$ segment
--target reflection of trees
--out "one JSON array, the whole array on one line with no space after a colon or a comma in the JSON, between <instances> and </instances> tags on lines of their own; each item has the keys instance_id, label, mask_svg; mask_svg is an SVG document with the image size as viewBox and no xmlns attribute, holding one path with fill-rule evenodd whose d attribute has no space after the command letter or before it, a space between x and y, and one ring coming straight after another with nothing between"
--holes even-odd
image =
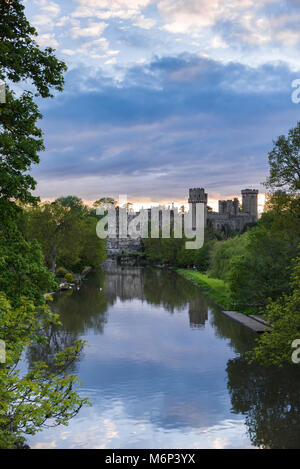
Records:
<instances>
[{"instance_id":1,"label":"reflection of trees","mask_svg":"<svg viewBox=\"0 0 300 469\"><path fill-rule=\"evenodd\" d=\"M108 300L111 304L118 298L124 301L136 298L146 301L151 304L162 306L167 310L173 313L175 309L182 309L188 306L191 327L198 327L205 324L208 316L208 301L194 285L190 282L173 272L153 269L144 269L120 266L110 261L104 268L107 274L106 278L105 291Z\"/></svg>"},{"instance_id":2,"label":"reflection of trees","mask_svg":"<svg viewBox=\"0 0 300 469\"><path fill-rule=\"evenodd\" d=\"M27 351L27 358L30 368L35 361L44 361L54 372L54 358L56 354L64 350L69 346L89 329L102 333L106 319L107 302L104 290L105 273L100 271L95 271L89 277L89 281L81 287L80 291L74 290L58 293L50 306L53 311L59 314L59 319L63 326L56 326L49 324L44 328L40 335L47 338L46 344L42 339L40 344L33 347L29 347ZM68 368L69 372L75 369L72 362Z\"/></svg>"},{"instance_id":3,"label":"reflection of trees","mask_svg":"<svg viewBox=\"0 0 300 469\"><path fill-rule=\"evenodd\" d=\"M60 352L71 346L78 337L76 333L70 333L66 331L61 327L52 324L48 324L39 335L46 337L46 343L35 344L27 349L26 356L30 368L32 367L34 362L41 361L45 362L49 366L49 371L54 372L56 367L55 366L55 355ZM67 366L68 372L74 371L73 362Z\"/></svg>"},{"instance_id":4,"label":"reflection of trees","mask_svg":"<svg viewBox=\"0 0 300 469\"><path fill-rule=\"evenodd\" d=\"M243 358L237 358L229 361L227 366L228 380L228 388L231 395L231 399L234 412L246 415L246 423L251 441L256 446L275 449L279 448L284 449L300 447L300 395L299 391L300 375L300 368L294 365L281 368L271 368L248 364Z\"/></svg>"},{"instance_id":5,"label":"reflection of trees","mask_svg":"<svg viewBox=\"0 0 300 469\"><path fill-rule=\"evenodd\" d=\"M196 288L192 283L187 281L174 272L150 269L145 271L144 286L144 294L146 299L150 304L159 305L172 312L176 309L182 309L191 301L200 295Z\"/></svg>"},{"instance_id":6,"label":"reflection of trees","mask_svg":"<svg viewBox=\"0 0 300 469\"><path fill-rule=\"evenodd\" d=\"M118 297L122 301L131 300L135 298L144 299L143 290L143 276L140 268L132 268L122 267L114 264L109 267L105 269L107 276L106 274L105 290L106 296L110 304L113 304Z\"/></svg>"},{"instance_id":7,"label":"reflection of trees","mask_svg":"<svg viewBox=\"0 0 300 469\"><path fill-rule=\"evenodd\" d=\"M60 321L62 322L64 330L78 335L83 334L89 329L93 329L99 333L103 332L104 325L106 322L107 300L104 289L105 277L105 273L101 271L96 271L89 275L89 279L87 283L83 285L79 291L74 291L70 294L63 292L57 296L53 305L53 311L60 313Z\"/></svg>"},{"instance_id":8,"label":"reflection of trees","mask_svg":"<svg viewBox=\"0 0 300 469\"><path fill-rule=\"evenodd\" d=\"M230 346L232 347L235 352L241 354L251 349L257 337L257 334L251 331L244 326L229 318L224 315L220 312L220 308L214 307L211 322L215 330L216 336L224 339L229 339Z\"/></svg>"}]
</instances>

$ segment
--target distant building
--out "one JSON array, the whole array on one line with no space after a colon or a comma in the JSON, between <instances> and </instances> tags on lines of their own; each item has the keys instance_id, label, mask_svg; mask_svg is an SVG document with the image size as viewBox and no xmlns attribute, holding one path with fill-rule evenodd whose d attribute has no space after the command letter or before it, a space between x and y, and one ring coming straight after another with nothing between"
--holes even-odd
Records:
<instances>
[{"instance_id":1,"label":"distant building","mask_svg":"<svg viewBox=\"0 0 300 469\"><path fill-rule=\"evenodd\" d=\"M235 198L232 200L218 200L218 212L214 212L207 209L208 196L204 188L191 188L189 191L189 197L188 201L192 206L192 226L195 230L196 216L196 205L203 202L205 206L204 215L205 213L205 226L216 231L222 231L226 234L233 232L237 232L241 233L248 224L256 223L258 218L258 190L254 189L245 189L241 191L242 197L242 206L240 207L239 199ZM107 248L109 257L121 253L136 252L142 250L142 245L141 238L131 239L130 237L124 238L119 238L119 213L117 209L116 213L117 217L116 228L117 228L116 237L107 239ZM131 210L127 215L128 224L139 215L139 212L135 213ZM177 211L172 203L172 208L170 211L170 220L174 219L174 212ZM159 207L159 225L161 228L162 218L162 213L163 207ZM149 221L150 221L151 209L147 209Z\"/></svg>"},{"instance_id":2,"label":"distant building","mask_svg":"<svg viewBox=\"0 0 300 469\"><path fill-rule=\"evenodd\" d=\"M205 218L206 226L216 231L233 232L242 232L246 225L256 223L258 218L258 190L254 189L245 189L241 191L242 197L242 207L240 207L239 201L236 197L232 200L219 200L218 205L219 209L218 212L208 211L207 208L207 194L203 188L191 188L189 191L189 198L188 202L192 204L192 212L193 228L197 203L201 202L205 204Z\"/></svg>"}]
</instances>

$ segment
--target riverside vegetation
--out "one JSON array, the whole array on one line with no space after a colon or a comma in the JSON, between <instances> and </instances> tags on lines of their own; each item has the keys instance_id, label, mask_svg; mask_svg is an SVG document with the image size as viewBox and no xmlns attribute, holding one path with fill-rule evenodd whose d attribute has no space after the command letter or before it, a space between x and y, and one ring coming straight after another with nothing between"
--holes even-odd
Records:
<instances>
[{"instance_id":1,"label":"riverside vegetation","mask_svg":"<svg viewBox=\"0 0 300 469\"><path fill-rule=\"evenodd\" d=\"M42 132L36 124L41 117L33 92L41 98L51 98L53 91L63 91L65 64L55 57L53 48L40 49L35 39L37 34L24 15L24 8L18 0L0 0L0 79L6 82L6 102L0 104L0 336L6 345L6 362L0 364L0 448L24 448L26 434L33 435L47 425L66 424L88 402L74 390L78 382L77 377L69 373L70 367L80 354L83 346L82 341L77 340L65 347L52 357L51 364L38 360L31 363L30 370L22 374L17 370L24 349L47 343L50 339L42 332L50 326L55 328L60 326L59 315L52 313L42 295L56 289L56 274L81 271L87 266L96 265L104 260L106 255L104 242L95 236L96 217L95 210L87 207L75 196L61 198L52 203L42 203L31 194L37 184L28 173L32 165L39 163L39 154L44 148ZM300 182L300 123L285 136L280 136L269 156L270 174L266 185L270 191L266 211L256 226L240 236L223 239L216 233L207 232L204 247L197 251L186 251L183 246L184 240L169 239L145 240L145 254L149 262L167 263L175 267L194 265L207 276L189 271L184 274L209 285L219 302L229 301L242 311L262 310L273 325L272 332L262 337L251 358L267 364L278 364L289 361L291 342L300 335L300 260L299 253L300 231L300 206L299 202ZM13 90L14 83L25 88L17 97ZM30 81L30 91L26 88Z\"/></svg>"},{"instance_id":2,"label":"riverside vegetation","mask_svg":"<svg viewBox=\"0 0 300 469\"><path fill-rule=\"evenodd\" d=\"M252 358L264 364L273 364L280 365L285 362L291 362L292 342L300 337L300 255L300 121L295 128L291 129L287 136L281 136L274 142L272 150L269 154L269 177L265 183L268 193L264 212L255 227L250 227L240 235L233 233L226 239L224 234L206 230L204 246L198 250L185 250L185 238L179 239L144 239L145 256L150 263L171 265L182 275L197 284L225 308L232 308L246 314L254 313L262 314L267 321L272 324L271 332L259 338L257 347L252 354ZM197 270L184 268L195 266Z\"/></svg>"},{"instance_id":3,"label":"riverside vegetation","mask_svg":"<svg viewBox=\"0 0 300 469\"><path fill-rule=\"evenodd\" d=\"M47 344L48 340L42 331L49 326L59 327L59 316L52 313L45 303L43 293L54 290L56 282L53 270L56 262L64 262L70 268L92 263L91 255L86 243L97 243L95 262L105 257L103 242L91 236L96 222L90 213L78 212L71 202L79 202L65 199L52 204L37 205L39 200L30 193L36 186L34 179L27 173L31 166L39 162L39 154L44 148L42 132L36 125L41 116L33 94L42 98L52 97L52 90L62 91L64 82L63 74L66 69L65 64L56 58L51 47L41 50L36 41L37 33L24 16L24 6L17 0L0 0L0 80L5 82L6 102L0 104L0 323L0 338L6 344L6 362L0 364L0 448L25 448L25 436L34 434L45 426L65 424L88 402L79 396L75 389L78 382L77 377L68 373L68 369L81 352L84 343L78 339L53 356L52 366L38 359L26 373L21 374L17 366L25 349L40 344ZM13 89L14 84L24 88L18 98ZM35 235L31 229L41 223ZM51 243L51 253L47 242L48 236ZM25 86L30 82L30 92Z\"/></svg>"}]
</instances>

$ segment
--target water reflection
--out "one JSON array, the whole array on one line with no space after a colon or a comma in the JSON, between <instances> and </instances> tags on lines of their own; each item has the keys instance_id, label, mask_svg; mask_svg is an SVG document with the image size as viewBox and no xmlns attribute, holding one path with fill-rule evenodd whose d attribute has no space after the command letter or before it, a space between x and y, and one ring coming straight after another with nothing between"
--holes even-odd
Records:
<instances>
[{"instance_id":1,"label":"water reflection","mask_svg":"<svg viewBox=\"0 0 300 469\"><path fill-rule=\"evenodd\" d=\"M53 306L61 315L63 329L54 333L51 350L30 351L29 361L41 353L46 357L75 338L82 338L88 341L88 345L75 365L75 370L84 385L80 393L92 401L93 407L82 410L66 429L62 427L47 430L29 440L32 447L125 448L196 448L264 446L271 447L286 438L280 436L285 426L275 427L272 443L267 433L277 418L282 422L282 411L276 381L272 381L272 375L267 378L263 371L246 364L240 356L253 345L254 334L220 314L218 308L201 294L199 289L173 272L133 268L122 268L110 263L101 271L92 274L80 291L67 295L63 293L57 296ZM294 429L299 420L296 416L296 392L292 392L292 378L284 389L280 389L293 409ZM268 404L274 416L268 424L263 412L268 412Z\"/></svg>"},{"instance_id":2,"label":"water reflection","mask_svg":"<svg viewBox=\"0 0 300 469\"><path fill-rule=\"evenodd\" d=\"M259 367L247 364L243 358L239 357L229 361L227 366L228 378L228 387L231 397L234 412L244 414L246 418L247 429L252 443L256 446L273 449L300 448L300 395L299 391L300 375L300 367L293 366L282 368L273 368Z\"/></svg>"}]
</instances>

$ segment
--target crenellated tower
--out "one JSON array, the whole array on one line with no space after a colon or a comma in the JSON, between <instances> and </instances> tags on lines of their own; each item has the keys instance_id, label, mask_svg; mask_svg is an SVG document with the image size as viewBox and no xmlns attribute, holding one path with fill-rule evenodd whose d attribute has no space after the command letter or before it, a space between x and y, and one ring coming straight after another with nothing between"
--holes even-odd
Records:
<instances>
[{"instance_id":1,"label":"crenellated tower","mask_svg":"<svg viewBox=\"0 0 300 469\"><path fill-rule=\"evenodd\" d=\"M205 193L205 189L203 188L190 188L189 191L189 196L188 203L192 203L192 228L196 230L196 204L199 203L204 203L204 211L205 221L204 219L205 225L203 226L206 226L207 218L207 193Z\"/></svg>"},{"instance_id":2,"label":"crenellated tower","mask_svg":"<svg viewBox=\"0 0 300 469\"><path fill-rule=\"evenodd\" d=\"M255 222L256 222L258 218L258 193L259 191L255 189L245 189L241 191L242 197L242 212L249 214L252 218L254 223Z\"/></svg>"}]
</instances>

